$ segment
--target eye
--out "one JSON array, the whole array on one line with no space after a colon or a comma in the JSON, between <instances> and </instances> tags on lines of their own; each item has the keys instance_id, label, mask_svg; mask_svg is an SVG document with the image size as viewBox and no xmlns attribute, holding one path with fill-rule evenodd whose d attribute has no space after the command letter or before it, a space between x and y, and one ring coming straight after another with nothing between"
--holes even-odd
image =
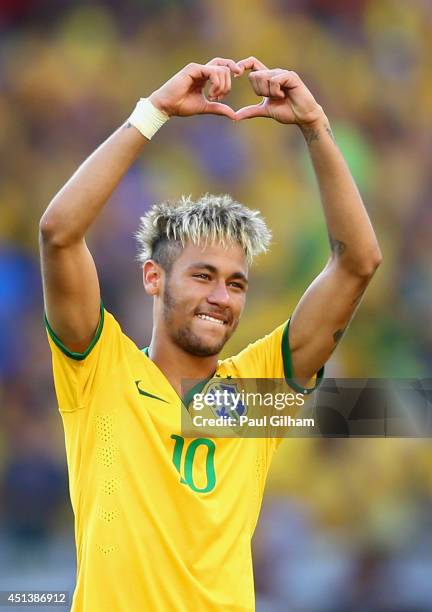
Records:
<instances>
[{"instance_id":1,"label":"eye","mask_svg":"<svg viewBox=\"0 0 432 612\"><path fill-rule=\"evenodd\" d=\"M228 284L231 286L235 288L236 289L243 290L246 288L243 285L243 284L233 281L232 281Z\"/></svg>"},{"instance_id":2,"label":"eye","mask_svg":"<svg viewBox=\"0 0 432 612\"><path fill-rule=\"evenodd\" d=\"M204 273L196 273L198 274L193 274L194 279L195 278L198 278L204 280L209 280L210 278L210 276L208 274Z\"/></svg>"}]
</instances>

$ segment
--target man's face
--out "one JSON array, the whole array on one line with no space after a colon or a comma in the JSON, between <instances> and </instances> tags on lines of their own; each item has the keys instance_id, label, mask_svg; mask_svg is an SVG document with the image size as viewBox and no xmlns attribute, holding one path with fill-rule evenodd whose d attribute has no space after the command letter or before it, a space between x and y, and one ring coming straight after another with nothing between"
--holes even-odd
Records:
<instances>
[{"instance_id":1,"label":"man's face","mask_svg":"<svg viewBox=\"0 0 432 612\"><path fill-rule=\"evenodd\" d=\"M209 246L205 248L188 244L183 250L165 278L162 294L162 320L170 339L187 352L197 356L206 357L218 354L237 327L245 302L248 269L245 255L241 247L236 245L225 249L219 245Z\"/></svg>"}]
</instances>

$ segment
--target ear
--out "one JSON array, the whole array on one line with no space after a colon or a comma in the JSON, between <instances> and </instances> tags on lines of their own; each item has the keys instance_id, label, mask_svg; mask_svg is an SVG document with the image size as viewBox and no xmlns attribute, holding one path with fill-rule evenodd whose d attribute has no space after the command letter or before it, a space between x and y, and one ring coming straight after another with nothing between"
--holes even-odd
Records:
<instances>
[{"instance_id":1,"label":"ear","mask_svg":"<svg viewBox=\"0 0 432 612\"><path fill-rule=\"evenodd\" d=\"M144 263L143 268L143 282L146 293L151 296L156 296L160 294L161 287L162 283L162 279L163 271L159 264L150 259Z\"/></svg>"}]
</instances>

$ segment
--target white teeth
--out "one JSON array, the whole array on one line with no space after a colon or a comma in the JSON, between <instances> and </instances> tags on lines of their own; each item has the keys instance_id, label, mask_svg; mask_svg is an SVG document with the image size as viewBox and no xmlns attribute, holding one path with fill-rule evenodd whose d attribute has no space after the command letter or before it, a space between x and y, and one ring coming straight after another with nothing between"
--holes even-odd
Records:
<instances>
[{"instance_id":1,"label":"white teeth","mask_svg":"<svg viewBox=\"0 0 432 612\"><path fill-rule=\"evenodd\" d=\"M222 325L225 323L222 320L214 318L208 315L202 314L195 315L201 319L206 320Z\"/></svg>"}]
</instances>

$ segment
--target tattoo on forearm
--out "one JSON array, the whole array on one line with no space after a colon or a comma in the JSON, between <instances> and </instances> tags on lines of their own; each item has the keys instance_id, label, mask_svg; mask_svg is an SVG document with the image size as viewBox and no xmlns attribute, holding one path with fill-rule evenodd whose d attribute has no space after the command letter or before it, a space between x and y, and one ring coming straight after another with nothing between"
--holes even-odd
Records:
<instances>
[{"instance_id":1,"label":"tattoo on forearm","mask_svg":"<svg viewBox=\"0 0 432 612\"><path fill-rule=\"evenodd\" d=\"M344 242L341 241L334 238L329 234L329 239L331 250L335 255L340 256L342 255L345 250L346 246Z\"/></svg>"},{"instance_id":2,"label":"tattoo on forearm","mask_svg":"<svg viewBox=\"0 0 432 612\"><path fill-rule=\"evenodd\" d=\"M303 130L307 145L311 145L314 141L318 141L320 138L319 130L306 126ZM329 124L323 126L325 130L328 135L329 135L333 142L336 142L333 133Z\"/></svg>"},{"instance_id":3,"label":"tattoo on forearm","mask_svg":"<svg viewBox=\"0 0 432 612\"><path fill-rule=\"evenodd\" d=\"M333 335L333 338L336 345L338 344L346 330L346 328L342 329L340 329L336 331Z\"/></svg>"},{"instance_id":4,"label":"tattoo on forearm","mask_svg":"<svg viewBox=\"0 0 432 612\"><path fill-rule=\"evenodd\" d=\"M305 139L307 144L310 145L314 141L318 141L319 139L319 134L318 130L314 130L313 128L305 128L304 133Z\"/></svg>"},{"instance_id":5,"label":"tattoo on forearm","mask_svg":"<svg viewBox=\"0 0 432 612\"><path fill-rule=\"evenodd\" d=\"M326 131L330 137L333 141L334 143L335 141L335 139L332 131L329 125L326 125L325 128Z\"/></svg>"}]
</instances>

